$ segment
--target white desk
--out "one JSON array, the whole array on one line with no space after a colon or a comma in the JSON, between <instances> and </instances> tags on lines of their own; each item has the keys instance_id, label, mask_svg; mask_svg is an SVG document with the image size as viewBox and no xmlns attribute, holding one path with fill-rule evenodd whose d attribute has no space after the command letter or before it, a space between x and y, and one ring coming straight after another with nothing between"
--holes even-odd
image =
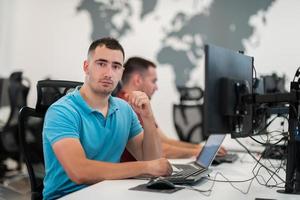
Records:
<instances>
[{"instance_id":1,"label":"white desk","mask_svg":"<svg viewBox=\"0 0 300 200\"><path fill-rule=\"evenodd\" d=\"M236 152L242 152L246 153L246 151L234 138L233 140L229 134L228 134L222 144L222 146L223 146L228 150ZM239 141L248 148L249 151L254 152L262 152L264 149L265 148L261 145L257 143L250 138L248 137L244 137L246 138L238 138ZM260 136L261 137L266 137L263 135L259 136L254 137L259 141L263 142L263 144L265 140L261 140Z\"/></svg>"},{"instance_id":2,"label":"white desk","mask_svg":"<svg viewBox=\"0 0 300 200\"><path fill-rule=\"evenodd\" d=\"M129 190L128 189L147 182L146 180L127 179L127 180L104 181L90 186L81 190L68 195L62 198L64 200L77 200L86 199L90 200L109 199L125 199L136 200L164 199L168 200L179 199L185 199L183 200L191 199L200 200L198 199L231 200L254 200L256 197L273 199L292 200L300 200L300 195L291 195L278 193L275 191L279 188L268 188L259 184L255 179L253 182L248 193L249 194L243 194L228 183L220 182L216 182L213 188L210 196L206 196L199 192L186 189L180 190L171 194L167 194L150 192L136 191ZM222 164L216 167L212 167L213 171L211 175L212 180L217 172L221 172L224 176L230 180L245 180L253 177L252 170L256 163L253 160L249 155L241 154L239 160L232 164ZM212 186L213 182L208 180L200 183L195 188L206 190ZM233 183L236 187L245 192L249 185L250 181L242 183ZM259 175L261 175L267 180L270 176L265 170L261 170ZM285 173L281 169L278 174L285 180ZM183 163L187 161L187 159L182 160L174 160L178 163ZM222 176L218 175L215 179L219 180L225 180ZM274 160L273 164L278 166L279 162ZM270 163L265 162L270 168Z\"/></svg>"}]
</instances>

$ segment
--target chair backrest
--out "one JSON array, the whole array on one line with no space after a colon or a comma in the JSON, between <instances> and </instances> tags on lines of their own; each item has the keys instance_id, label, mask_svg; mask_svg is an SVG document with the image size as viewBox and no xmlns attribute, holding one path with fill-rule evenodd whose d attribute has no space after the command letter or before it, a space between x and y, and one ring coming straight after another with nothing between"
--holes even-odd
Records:
<instances>
[{"instance_id":1,"label":"chair backrest","mask_svg":"<svg viewBox=\"0 0 300 200\"><path fill-rule=\"evenodd\" d=\"M8 120L10 108L9 107L10 104L9 103L8 91L9 79L7 78L0 78L0 133Z\"/></svg>"},{"instance_id":2,"label":"chair backrest","mask_svg":"<svg viewBox=\"0 0 300 200\"><path fill-rule=\"evenodd\" d=\"M8 90L9 80L8 78L0 78L0 107L8 106L10 105L9 102Z\"/></svg>"},{"instance_id":3,"label":"chair backrest","mask_svg":"<svg viewBox=\"0 0 300 200\"><path fill-rule=\"evenodd\" d=\"M30 82L22 76L22 72L18 71L12 73L8 79L2 79L1 95L0 97L1 103L1 119L0 126L1 124L0 133L0 147L1 159L10 158L15 159L16 161L20 161L20 156L18 134L18 112L22 107L27 105L27 98L30 86ZM20 162L18 164L18 169L20 169L21 165Z\"/></svg>"},{"instance_id":4,"label":"chair backrest","mask_svg":"<svg viewBox=\"0 0 300 200\"><path fill-rule=\"evenodd\" d=\"M42 199L43 184L44 172L44 167L42 145L42 127L31 126L29 125L39 120L43 121L46 112L50 105L66 94L70 91L83 84L82 82L78 82L57 80L43 80L37 82L37 101L35 109L27 107L22 108L19 113L19 135L21 150L28 171L31 187L31 199ZM39 138L39 143L40 149L36 149L37 145L32 146L27 139L28 132L33 132L40 135L35 135L35 137ZM42 163L37 163L35 158L31 157L34 150L39 152L39 160L42 160Z\"/></svg>"},{"instance_id":5,"label":"chair backrest","mask_svg":"<svg viewBox=\"0 0 300 200\"><path fill-rule=\"evenodd\" d=\"M199 87L192 87L178 86L177 88L180 95L180 103L182 104L184 102L189 101L196 102L200 101L203 97L204 95L204 91Z\"/></svg>"},{"instance_id":6,"label":"chair backrest","mask_svg":"<svg viewBox=\"0 0 300 200\"><path fill-rule=\"evenodd\" d=\"M178 136L180 140L188 142L197 143L201 142L205 139L203 135L203 121L202 117L203 109L203 105L201 102L203 95L203 90L198 87L177 87L180 95L180 104L173 104L173 119L175 128Z\"/></svg>"},{"instance_id":7,"label":"chair backrest","mask_svg":"<svg viewBox=\"0 0 300 200\"><path fill-rule=\"evenodd\" d=\"M10 75L9 80L8 90L8 94L10 105L10 113L6 126L12 126L17 125L18 121L18 113L21 108L25 106L27 106L27 98L29 91L30 87L30 83L28 79L23 77L22 72L17 71L19 72L14 72Z\"/></svg>"},{"instance_id":8,"label":"chair backrest","mask_svg":"<svg viewBox=\"0 0 300 200\"><path fill-rule=\"evenodd\" d=\"M188 105L174 104L173 107L173 119L175 128L178 136L180 140L188 142L197 143L198 143L204 140L203 133L203 121L202 117L203 109L203 105Z\"/></svg>"},{"instance_id":9,"label":"chair backrest","mask_svg":"<svg viewBox=\"0 0 300 200\"><path fill-rule=\"evenodd\" d=\"M83 84L82 82L78 82L61 80L41 80L43 81L38 81L37 86L37 97L36 110L39 112L44 112L44 114L49 107L49 106L60 98L76 88L77 86L81 86Z\"/></svg>"}]
</instances>

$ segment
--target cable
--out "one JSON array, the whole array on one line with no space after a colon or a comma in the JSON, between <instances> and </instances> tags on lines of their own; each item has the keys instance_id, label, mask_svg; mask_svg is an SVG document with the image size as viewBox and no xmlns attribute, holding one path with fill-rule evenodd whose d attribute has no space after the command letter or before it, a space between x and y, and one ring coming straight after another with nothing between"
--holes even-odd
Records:
<instances>
[{"instance_id":1,"label":"cable","mask_svg":"<svg viewBox=\"0 0 300 200\"><path fill-rule=\"evenodd\" d=\"M214 187L216 182L223 182L228 183L235 189L244 194L248 194L249 191L255 177L250 178L242 181L231 181L227 178L220 172L217 172L214 177L215 178L211 179L207 177L204 178L213 182L211 186L208 190L202 190L195 188L191 186L185 187L186 189L190 189L201 193L202 194L206 196L210 196L212 191ZM243 191L239 188L232 184L235 182L238 183L244 182L247 182L250 181L250 183L246 191ZM217 180L216 178L218 175L222 176L225 180L226 181L221 180ZM207 192L209 192L208 194L204 194Z\"/></svg>"},{"instance_id":2,"label":"cable","mask_svg":"<svg viewBox=\"0 0 300 200\"><path fill-rule=\"evenodd\" d=\"M280 116L277 116L275 117L268 122L262 129L258 131L258 133L254 135L255 136L256 135L260 135L260 134L262 131L267 129L275 120L276 119ZM251 139L260 144L264 145L265 144L261 142L253 138L253 137L254 136L249 136Z\"/></svg>"},{"instance_id":3,"label":"cable","mask_svg":"<svg viewBox=\"0 0 300 200\"><path fill-rule=\"evenodd\" d=\"M221 172L217 172L214 177L213 179L206 177L204 177L208 180L213 181L212 185L211 186L208 190L203 190L195 188L191 186L190 187L186 187L186 189L190 189L199 192L204 195L206 196L210 196L213 188L214 188L216 182L226 182L230 184L233 188L237 190L243 194L248 194L250 190L252 184L254 180L258 180L256 181L261 185L268 187L271 187L284 188L279 186L280 185L284 183L285 183L277 174L277 173L281 168L283 161L281 161L280 165L281 166L274 171L273 171L269 169L264 165L260 162L261 158L261 157L257 160L245 146L237 140L238 143L245 148L252 157L257 161L253 169L252 168L253 177L250 178L245 180L230 180L224 176ZM244 191L239 188L232 183L237 183L248 182L249 180L250 182L246 190L247 191ZM259 173L262 168L266 169L270 176L266 181L263 176L259 175ZM218 180L216 179L218 175L222 176L225 180ZM276 177L282 181L282 182L277 183L279 182L274 178L274 176L278 176ZM270 180L274 180L275 184L270 184ZM256 172L255 171L256 167L257 169L258 164L260 164L260 166ZM269 161L272 167L275 168L275 166ZM263 183L259 180L259 176L261 178L264 183ZM209 192L209 195L204 193Z\"/></svg>"},{"instance_id":4,"label":"cable","mask_svg":"<svg viewBox=\"0 0 300 200\"><path fill-rule=\"evenodd\" d=\"M273 171L272 170L268 168L260 162L260 158L259 160L252 155L252 154L247 147L246 147L237 139L235 139L247 152L257 163L258 164L259 164L268 171L273 172L271 173L275 174L276 177L282 181L285 182L282 178Z\"/></svg>"},{"instance_id":5,"label":"cable","mask_svg":"<svg viewBox=\"0 0 300 200\"><path fill-rule=\"evenodd\" d=\"M288 138L287 136L284 136L274 143L270 143L270 141L268 140L264 143L261 142L257 140L251 136L249 136L251 139L260 144L265 146L266 145L274 145L278 144L285 139L289 139Z\"/></svg>"},{"instance_id":6,"label":"cable","mask_svg":"<svg viewBox=\"0 0 300 200\"><path fill-rule=\"evenodd\" d=\"M259 179L257 178L259 173L261 169L266 167L266 166L261 164L260 159L261 161L262 157L260 157L252 170L252 172L254 176L259 184L267 187L277 187L279 184L278 185L277 180L272 176L276 175L276 171L279 171L276 169L275 173L271 174L272 171L271 170L267 170L268 174L269 172L270 177L268 181L265 180L263 176L259 176L264 182L265 183L261 183ZM273 179L276 184L275 185L271 185L267 183L272 179ZM261 165L258 169L256 173L255 170L258 165L259 164ZM271 162L271 166L274 168L275 168L273 164Z\"/></svg>"},{"instance_id":7,"label":"cable","mask_svg":"<svg viewBox=\"0 0 300 200\"><path fill-rule=\"evenodd\" d=\"M207 197L211 195L212 190L216 182L217 181L213 181L213 182L210 188L206 190L204 190L198 189L192 186L186 186L183 188L199 192L200 193L205 196L207 196ZM217 175L217 173L214 177L215 180ZM208 194L204 194L206 193L208 192ZM206 178L208 177L203 177Z\"/></svg>"},{"instance_id":8,"label":"cable","mask_svg":"<svg viewBox=\"0 0 300 200\"><path fill-rule=\"evenodd\" d=\"M221 172L217 172L214 178L215 179L211 179L206 177L206 179L211 180L209 181L213 181L213 186L215 182L223 182L228 183L235 189L244 194L248 194L249 191L254 179L256 178L254 177L241 181L232 181L225 177ZM243 191L239 188L232 184L235 183L247 182L250 181L250 183L246 191ZM219 175L222 176L225 180L226 181L221 180L217 180L216 178L218 174ZM211 188L212 190L212 187Z\"/></svg>"},{"instance_id":9,"label":"cable","mask_svg":"<svg viewBox=\"0 0 300 200\"><path fill-rule=\"evenodd\" d=\"M268 159L265 160L268 161L272 168L276 170L273 172L269 170L266 171L269 173L270 177L266 182L262 176L262 180L263 179L265 183L264 184L262 183L257 179L258 183L267 187L279 187L278 185L282 184L283 183L278 183L276 179L274 177L280 169L286 170L283 168L284 160L281 160L281 162L278 168L275 167L272 162ZM267 145L270 147L268 151L267 148L266 148L262 154L262 155L258 161L260 161L263 156L265 159L265 155L268 155L270 150L272 149L272 146L275 146L282 141L284 141L284 145L282 146L285 146L287 142L287 135L282 137L277 141L275 143L271 143L272 137L276 137L274 136L268 137L271 132L267 135L267 139L265 145ZM286 132L277 130L272 132L279 132L282 136ZM268 183L272 180L276 181L275 182L275 185L271 185ZM266 168L264 165L262 166L260 166L257 173L259 173L259 172L262 167ZM253 169L252 173L254 174L255 173L254 171L257 166L258 162ZM252 139L257 142L259 142L253 138ZM285 153L282 153L282 157L284 154ZM259 163L259 164L263 165L260 163ZM276 136L278 136L277 134Z\"/></svg>"},{"instance_id":10,"label":"cable","mask_svg":"<svg viewBox=\"0 0 300 200\"><path fill-rule=\"evenodd\" d=\"M276 175L278 173L280 169L283 169L282 165L283 167L283 161L282 159L279 166L275 171ZM268 185L269 181L272 179L276 180L273 178L274 174L272 174L269 179L266 183L267 188L269 186L271 185ZM275 168L270 160L268 159L269 162L272 166L273 167ZM284 182L280 183L279 183L275 186L278 187L278 185L283 184L281 183L285 183Z\"/></svg>"},{"instance_id":11,"label":"cable","mask_svg":"<svg viewBox=\"0 0 300 200\"><path fill-rule=\"evenodd\" d=\"M255 177L250 178L245 180L224 180L226 181L222 180L212 179L206 177L204 178L211 181L220 182L227 182L238 183L247 182L255 178ZM217 172L220 173L222 172Z\"/></svg>"},{"instance_id":12,"label":"cable","mask_svg":"<svg viewBox=\"0 0 300 200\"><path fill-rule=\"evenodd\" d=\"M276 179L275 180L274 175L276 175L279 170L279 169L283 168L281 167L282 165L282 160L280 165L277 169L275 167L270 160L266 160L270 162L272 168L276 169L275 172L276 173L271 173L271 170L267 170L267 172L268 172L270 176L268 180L266 181L263 176L260 176L261 178L264 182L265 183L261 183L258 178L257 181L260 185L262 185L266 187L278 187L279 189L279 185L284 183L284 181L283 181L280 183L278 183ZM257 162L252 171L253 174L256 175L260 172L261 169L265 167L264 165L261 165L258 169L256 173L255 174L255 170L259 163ZM275 186L273 183L272 185L268 183L272 180L275 182ZM261 159L262 158L258 159L261 160Z\"/></svg>"},{"instance_id":13,"label":"cable","mask_svg":"<svg viewBox=\"0 0 300 200\"><path fill-rule=\"evenodd\" d=\"M211 189L205 190L198 189L192 186L184 186L185 189L187 189L198 192L204 195L205 196L210 196L212 191ZM207 192L209 192L209 194L204 194Z\"/></svg>"},{"instance_id":14,"label":"cable","mask_svg":"<svg viewBox=\"0 0 300 200\"><path fill-rule=\"evenodd\" d=\"M272 123L273 122L279 117L284 117L286 120L286 116L278 114L277 116L273 117L273 119L272 119L262 128L255 134L253 132L254 131L253 128L248 132L248 135L252 135L250 133L252 132L254 136L255 135L260 135L262 131L266 130Z\"/></svg>"},{"instance_id":15,"label":"cable","mask_svg":"<svg viewBox=\"0 0 300 200\"><path fill-rule=\"evenodd\" d=\"M284 132L284 126L283 128L280 132L280 130L269 131L263 134L267 136L267 137L266 141L261 135L261 132L267 129L277 118L281 117L285 119L286 120L288 120L287 116L283 114L284 115L279 114L273 118L262 128L253 136L260 136L261 140L265 141L263 142L259 141L252 136L250 135L249 137L256 142L263 145L267 145L272 144L270 145L277 144L283 140L287 138L288 134L278 140L277 138L275 139L275 143L271 143L272 140L273 142L273 138L277 137L280 134L280 135L285 135L282 133L286 133L288 132ZM268 136L272 133L276 133L275 132L279 133L279 134L275 135L273 135L270 137Z\"/></svg>"},{"instance_id":16,"label":"cable","mask_svg":"<svg viewBox=\"0 0 300 200\"><path fill-rule=\"evenodd\" d=\"M256 163L253 169L252 168L252 172L255 178L259 184L268 187L274 187L283 188L278 185L280 185L286 182L276 173L281 169L282 169L283 162L282 160L277 170L276 168L272 163L270 160L267 160L275 170L274 172L263 164L261 162L262 157L261 157L258 159L255 158L252 154L241 142L237 140L238 143L244 148L245 148L248 153L256 162ZM267 181L265 180L263 176L260 176L258 175L260 171L263 168L269 173L270 177ZM274 176L276 176L281 182L282 183L278 183ZM276 184L269 184L269 183L272 179L275 183ZM256 173L255 171L259 163L260 166ZM259 176L264 182L263 184L258 178Z\"/></svg>"}]
</instances>

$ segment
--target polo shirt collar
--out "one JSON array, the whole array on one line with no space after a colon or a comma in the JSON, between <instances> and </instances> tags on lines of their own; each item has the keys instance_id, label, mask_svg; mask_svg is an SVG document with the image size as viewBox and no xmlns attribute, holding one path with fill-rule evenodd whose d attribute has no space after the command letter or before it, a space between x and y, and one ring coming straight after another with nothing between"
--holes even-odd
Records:
<instances>
[{"instance_id":1,"label":"polo shirt collar","mask_svg":"<svg viewBox=\"0 0 300 200\"><path fill-rule=\"evenodd\" d=\"M116 102L116 99L110 95L109 98L109 109L107 117L108 116L109 116L118 110L119 110L119 107Z\"/></svg>"},{"instance_id":2,"label":"polo shirt collar","mask_svg":"<svg viewBox=\"0 0 300 200\"><path fill-rule=\"evenodd\" d=\"M81 88L79 87L78 86L74 92L76 94L74 94L75 96L79 102L81 107L84 111L85 112L90 113L95 112L99 112L98 110L94 109L90 106L87 103L83 98L80 93L79 89ZM108 116L112 114L118 110L119 110L119 107L116 102L115 98L110 95L109 98L109 105Z\"/></svg>"}]
</instances>

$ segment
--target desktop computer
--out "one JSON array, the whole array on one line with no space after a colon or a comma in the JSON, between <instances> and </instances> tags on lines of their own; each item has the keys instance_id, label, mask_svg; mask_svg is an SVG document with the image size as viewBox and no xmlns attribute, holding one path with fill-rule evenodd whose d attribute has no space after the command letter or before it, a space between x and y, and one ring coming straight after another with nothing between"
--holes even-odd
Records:
<instances>
[{"instance_id":1,"label":"desktop computer","mask_svg":"<svg viewBox=\"0 0 300 200\"><path fill-rule=\"evenodd\" d=\"M261 131L267 127L266 118L267 114L288 114L289 130L288 140L286 148L287 152L286 157L287 161L286 172L286 179L284 193L300 193L300 134L299 130L300 126L299 119L300 114L299 110L300 94L300 81L295 81L291 82L290 92L282 91L269 94L265 94L253 89L257 85L256 79L253 75L254 65L254 58L228 49L212 45L205 45L205 81L204 104L204 135L207 137L212 134L230 134L233 138L253 136L268 132L266 131ZM273 107L275 105L285 105L284 108Z\"/></svg>"}]
</instances>

